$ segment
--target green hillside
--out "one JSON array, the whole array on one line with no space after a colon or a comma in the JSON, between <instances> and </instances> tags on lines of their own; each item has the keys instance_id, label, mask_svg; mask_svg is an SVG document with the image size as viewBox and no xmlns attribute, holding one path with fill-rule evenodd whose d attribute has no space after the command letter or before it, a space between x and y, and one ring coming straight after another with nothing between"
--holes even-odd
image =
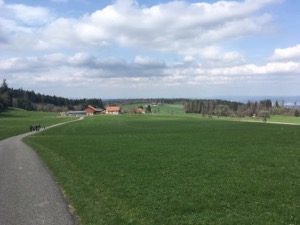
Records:
<instances>
[{"instance_id":1,"label":"green hillside","mask_svg":"<svg viewBox=\"0 0 300 225\"><path fill-rule=\"evenodd\" d=\"M9 108L7 111L0 113L0 140L13 136L28 132L30 125L40 125L44 127L62 122L69 120L73 120L74 118L61 117L56 113L35 112L14 108Z\"/></svg>"}]
</instances>

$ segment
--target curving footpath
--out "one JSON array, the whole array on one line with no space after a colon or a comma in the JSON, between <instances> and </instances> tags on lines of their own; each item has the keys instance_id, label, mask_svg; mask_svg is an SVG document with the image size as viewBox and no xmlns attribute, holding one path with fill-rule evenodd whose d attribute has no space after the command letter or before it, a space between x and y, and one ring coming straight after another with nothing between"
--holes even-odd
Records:
<instances>
[{"instance_id":1,"label":"curving footpath","mask_svg":"<svg viewBox=\"0 0 300 225\"><path fill-rule=\"evenodd\" d=\"M75 221L69 210L68 204L64 198L62 193L51 174L37 155L31 148L23 143L21 139L36 132L19 135L0 141L0 225L71 225L75 224ZM48 129L66 123L60 123L47 128Z\"/></svg>"}]
</instances>

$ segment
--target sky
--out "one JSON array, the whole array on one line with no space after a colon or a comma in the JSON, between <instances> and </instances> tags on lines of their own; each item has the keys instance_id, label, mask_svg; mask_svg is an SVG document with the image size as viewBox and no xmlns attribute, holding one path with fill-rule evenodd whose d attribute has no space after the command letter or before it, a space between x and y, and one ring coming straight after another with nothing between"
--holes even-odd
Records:
<instances>
[{"instance_id":1,"label":"sky","mask_svg":"<svg viewBox=\"0 0 300 225\"><path fill-rule=\"evenodd\" d=\"M0 0L0 80L6 79L8 86L17 89L32 90L38 93L74 98L203 98L221 96L300 96L300 0L241 0L221 1L179 0L175 1L161 0L9 0Z\"/></svg>"}]
</instances>

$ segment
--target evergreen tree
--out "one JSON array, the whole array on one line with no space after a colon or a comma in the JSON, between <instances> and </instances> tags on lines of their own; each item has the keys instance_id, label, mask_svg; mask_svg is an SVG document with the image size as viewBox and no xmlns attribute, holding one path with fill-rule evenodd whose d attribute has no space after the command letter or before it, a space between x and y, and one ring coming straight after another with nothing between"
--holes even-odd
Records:
<instances>
[{"instance_id":1,"label":"evergreen tree","mask_svg":"<svg viewBox=\"0 0 300 225\"><path fill-rule=\"evenodd\" d=\"M4 111L5 108L3 102L1 98L0 99L0 112Z\"/></svg>"},{"instance_id":2,"label":"evergreen tree","mask_svg":"<svg viewBox=\"0 0 300 225\"><path fill-rule=\"evenodd\" d=\"M151 113L151 106L149 104L146 108L146 113Z\"/></svg>"},{"instance_id":3,"label":"evergreen tree","mask_svg":"<svg viewBox=\"0 0 300 225\"><path fill-rule=\"evenodd\" d=\"M3 82L0 88L0 97L3 110L4 109L9 108L7 107L12 106L12 98L11 98L8 86L6 82L6 79L3 79Z\"/></svg>"}]
</instances>

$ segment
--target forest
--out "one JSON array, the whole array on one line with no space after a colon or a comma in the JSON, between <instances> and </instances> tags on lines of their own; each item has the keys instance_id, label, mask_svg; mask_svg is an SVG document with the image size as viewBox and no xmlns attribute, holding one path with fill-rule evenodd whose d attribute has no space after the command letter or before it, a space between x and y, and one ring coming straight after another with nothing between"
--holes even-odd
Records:
<instances>
[{"instance_id":1,"label":"forest","mask_svg":"<svg viewBox=\"0 0 300 225\"><path fill-rule=\"evenodd\" d=\"M57 112L61 112L71 110L81 110L88 105L92 105L98 108L102 108L104 107L102 99L98 99L94 98L89 99L85 98L81 99L72 99L60 97L41 94L33 91L29 91L21 89L17 89L9 88L7 83L5 79L4 79L2 84L0 88L0 112L3 111L9 107L13 107L33 111Z\"/></svg>"},{"instance_id":2,"label":"forest","mask_svg":"<svg viewBox=\"0 0 300 225\"><path fill-rule=\"evenodd\" d=\"M187 100L184 104L184 108L186 113L197 113L205 115L210 115L230 117L261 117L265 118L265 119L271 115L279 115L294 116L299 117L299 109L295 108L288 108L281 104L277 101L273 104L269 98L265 100L257 101L253 102L249 101L245 103L236 102L223 100Z\"/></svg>"}]
</instances>

